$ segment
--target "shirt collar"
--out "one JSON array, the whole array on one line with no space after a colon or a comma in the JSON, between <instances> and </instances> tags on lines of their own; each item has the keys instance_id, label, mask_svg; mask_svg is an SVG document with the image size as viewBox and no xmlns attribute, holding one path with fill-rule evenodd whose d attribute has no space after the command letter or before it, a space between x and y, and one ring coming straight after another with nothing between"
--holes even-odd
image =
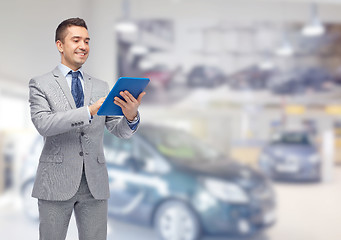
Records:
<instances>
[{"instance_id":1,"label":"shirt collar","mask_svg":"<svg viewBox=\"0 0 341 240\"><path fill-rule=\"evenodd\" d=\"M59 63L58 67L61 72L65 78L69 73L70 71L74 71L65 65L61 63ZM78 71L80 72L80 78L83 79L83 72L82 67L77 70Z\"/></svg>"}]
</instances>

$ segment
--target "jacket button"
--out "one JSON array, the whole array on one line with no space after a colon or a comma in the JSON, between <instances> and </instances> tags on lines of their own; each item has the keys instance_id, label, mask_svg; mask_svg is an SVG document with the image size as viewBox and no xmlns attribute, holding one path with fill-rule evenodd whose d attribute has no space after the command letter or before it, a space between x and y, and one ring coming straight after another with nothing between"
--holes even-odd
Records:
<instances>
[{"instance_id":1,"label":"jacket button","mask_svg":"<svg viewBox=\"0 0 341 240\"><path fill-rule=\"evenodd\" d=\"M83 156L83 152L79 152L79 155L82 156Z\"/></svg>"},{"instance_id":2,"label":"jacket button","mask_svg":"<svg viewBox=\"0 0 341 240\"><path fill-rule=\"evenodd\" d=\"M84 136L86 134L83 132L81 132L81 136Z\"/></svg>"},{"instance_id":3,"label":"jacket button","mask_svg":"<svg viewBox=\"0 0 341 240\"><path fill-rule=\"evenodd\" d=\"M70 125L73 127L76 125L73 123Z\"/></svg>"}]
</instances>

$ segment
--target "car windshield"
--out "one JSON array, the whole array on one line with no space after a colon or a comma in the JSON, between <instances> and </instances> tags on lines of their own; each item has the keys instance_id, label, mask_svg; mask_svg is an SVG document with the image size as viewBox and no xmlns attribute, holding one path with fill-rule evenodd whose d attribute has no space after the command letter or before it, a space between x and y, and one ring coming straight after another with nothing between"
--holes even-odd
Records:
<instances>
[{"instance_id":1,"label":"car windshield","mask_svg":"<svg viewBox=\"0 0 341 240\"><path fill-rule=\"evenodd\" d=\"M273 136L271 144L284 144L303 145L311 145L311 142L307 134L299 133L286 133L282 134L277 134Z\"/></svg>"},{"instance_id":2,"label":"car windshield","mask_svg":"<svg viewBox=\"0 0 341 240\"><path fill-rule=\"evenodd\" d=\"M161 154L171 159L189 162L200 162L204 161L209 162L220 160L222 159L222 154L216 150L211 147L206 145L196 138L184 132L179 130L161 129L147 129L140 127L139 132L143 138L147 139Z\"/></svg>"}]
</instances>

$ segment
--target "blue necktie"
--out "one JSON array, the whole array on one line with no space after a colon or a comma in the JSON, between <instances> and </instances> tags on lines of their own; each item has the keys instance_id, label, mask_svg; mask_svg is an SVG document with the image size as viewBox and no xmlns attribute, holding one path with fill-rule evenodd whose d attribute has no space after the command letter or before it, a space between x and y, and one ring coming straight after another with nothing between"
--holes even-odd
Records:
<instances>
[{"instance_id":1,"label":"blue necktie","mask_svg":"<svg viewBox=\"0 0 341 240\"><path fill-rule=\"evenodd\" d=\"M72 76L71 91L73 97L77 108L84 106L84 96L82 86L79 77L78 77L80 73L79 71L75 72L70 71L69 74L70 72Z\"/></svg>"}]
</instances>

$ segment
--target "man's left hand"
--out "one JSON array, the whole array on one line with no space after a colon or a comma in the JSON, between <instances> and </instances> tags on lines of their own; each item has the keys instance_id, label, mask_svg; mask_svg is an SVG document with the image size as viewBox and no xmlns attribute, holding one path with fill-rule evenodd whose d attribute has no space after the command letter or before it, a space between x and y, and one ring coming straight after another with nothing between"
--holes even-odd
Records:
<instances>
[{"instance_id":1,"label":"man's left hand","mask_svg":"<svg viewBox=\"0 0 341 240\"><path fill-rule=\"evenodd\" d=\"M126 90L127 91L122 91L121 90L120 95L125 99L123 100L118 97L115 97L114 99L114 103L119 106L120 106L124 115L127 119L129 121L133 121L136 116L137 116L137 110L139 106L141 103L142 97L147 93L145 92L140 93L137 99L136 99Z\"/></svg>"}]
</instances>

